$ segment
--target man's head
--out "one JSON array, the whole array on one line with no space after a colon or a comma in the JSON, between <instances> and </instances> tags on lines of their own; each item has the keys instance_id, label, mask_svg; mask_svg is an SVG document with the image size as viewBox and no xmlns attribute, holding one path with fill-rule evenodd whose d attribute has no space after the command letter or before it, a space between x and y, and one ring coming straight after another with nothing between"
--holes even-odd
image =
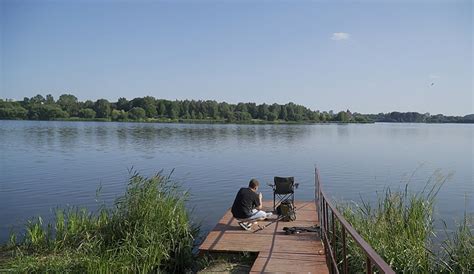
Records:
<instances>
[{"instance_id":1,"label":"man's head","mask_svg":"<svg viewBox=\"0 0 474 274\"><path fill-rule=\"evenodd\" d=\"M251 179L249 183L249 188L255 191L258 189L259 185L259 181L255 179Z\"/></svg>"}]
</instances>

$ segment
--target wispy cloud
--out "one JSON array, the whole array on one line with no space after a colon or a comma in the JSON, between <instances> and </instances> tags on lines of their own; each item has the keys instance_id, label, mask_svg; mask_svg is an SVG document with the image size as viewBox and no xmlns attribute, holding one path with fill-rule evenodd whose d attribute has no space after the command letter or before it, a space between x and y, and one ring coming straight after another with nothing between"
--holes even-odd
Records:
<instances>
[{"instance_id":1,"label":"wispy cloud","mask_svg":"<svg viewBox=\"0 0 474 274\"><path fill-rule=\"evenodd\" d=\"M439 75L434 74L430 74L429 77L431 79L438 79L439 77Z\"/></svg>"},{"instance_id":2,"label":"wispy cloud","mask_svg":"<svg viewBox=\"0 0 474 274\"><path fill-rule=\"evenodd\" d=\"M348 40L350 38L350 34L349 33L341 32L336 32L332 34L331 39L334 40L338 41L339 40Z\"/></svg>"}]
</instances>

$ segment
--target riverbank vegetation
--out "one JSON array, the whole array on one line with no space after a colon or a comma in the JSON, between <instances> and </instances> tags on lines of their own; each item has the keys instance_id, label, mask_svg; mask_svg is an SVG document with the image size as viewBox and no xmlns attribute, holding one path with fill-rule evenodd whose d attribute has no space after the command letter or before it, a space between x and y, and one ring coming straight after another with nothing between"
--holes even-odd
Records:
<instances>
[{"instance_id":1,"label":"riverbank vegetation","mask_svg":"<svg viewBox=\"0 0 474 274\"><path fill-rule=\"evenodd\" d=\"M194 240L198 233L198 227L191 223L189 214L185 207L186 194L166 176L159 174L148 179L135 173L131 177L125 194L117 199L114 206L110 208L104 206L96 213L83 209L74 208L57 210L54 222L47 224L39 217L28 222L23 237L17 237L13 233L7 246L3 246L0 251L0 272L36 272L45 273L88 272L115 273L132 272L136 273L167 272L182 273L192 267L194 258L192 252Z\"/></svg>"},{"instance_id":2,"label":"riverbank vegetation","mask_svg":"<svg viewBox=\"0 0 474 274\"><path fill-rule=\"evenodd\" d=\"M11 233L10 242L0 248L0 272L138 272L142 273L157 272L172 272L177 273L202 271L229 270L248 271L255 258L255 253L197 257L193 253L199 228L193 224L185 207L187 196L169 177L158 174L148 179L134 172L131 177L124 195L118 198L112 207L103 206L96 212L76 208L58 209L53 222L46 224L41 217L30 220L21 235ZM422 191L412 192L407 188L395 191L388 189L379 194L376 204L372 204L362 200L360 204L342 203L337 206L343 215L384 260L398 273L472 273L474 269L474 248L473 219L467 213L454 230L441 235L434 225L435 221L434 206L437 194L447 177L438 174L433 176ZM365 255L348 236L348 261L351 272L365 272ZM342 268L342 248L338 240L338 263ZM341 240L340 227L336 222L336 236Z\"/></svg>"},{"instance_id":3,"label":"riverbank vegetation","mask_svg":"<svg viewBox=\"0 0 474 274\"><path fill-rule=\"evenodd\" d=\"M360 204L343 204L339 206L342 213L347 220L387 263L398 273L472 273L474 269L474 249L473 218L466 214L461 222L457 225L457 229L449 234L445 229L446 237L442 238L434 226L435 220L433 210L437 192L447 177L437 177L438 181L434 184L430 181L425 189L419 192L412 192L405 188L405 190L393 191L389 189L379 195L377 203L373 205L363 200ZM364 272L365 266L365 256L349 236L348 247L348 265L351 270ZM342 257L342 253L338 256Z\"/></svg>"},{"instance_id":4,"label":"riverbank vegetation","mask_svg":"<svg viewBox=\"0 0 474 274\"><path fill-rule=\"evenodd\" d=\"M172 100L157 99L151 96L139 97L129 100L120 97L117 102L110 102L106 99L80 101L72 94L63 94L56 100L50 95L43 96L39 95L29 98L25 97L22 101L0 100L0 119L47 120L94 121L131 121L154 122L178 122L235 123L323 123L327 122L350 123L389 122L466 123L474 123L474 115L467 115L463 117L425 114L414 112L401 113L397 112L374 114L367 114L353 113L348 110L338 112L313 110L303 106L292 103L282 104L268 104L244 103L232 104L224 102L218 102L211 100Z\"/></svg>"}]
</instances>

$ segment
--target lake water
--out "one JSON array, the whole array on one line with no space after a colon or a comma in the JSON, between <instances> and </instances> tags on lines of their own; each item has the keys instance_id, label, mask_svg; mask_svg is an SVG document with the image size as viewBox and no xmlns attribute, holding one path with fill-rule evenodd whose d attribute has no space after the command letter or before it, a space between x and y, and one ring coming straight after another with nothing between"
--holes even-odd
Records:
<instances>
[{"instance_id":1,"label":"lake water","mask_svg":"<svg viewBox=\"0 0 474 274\"><path fill-rule=\"evenodd\" d=\"M128 169L132 167L147 176L162 170L167 173L174 169L173 177L192 193L189 206L194 208L195 217L202 222L204 231L209 230L232 203L237 190L254 177L264 184L273 181L273 176L293 176L300 184L295 198L309 200L314 196L314 166L318 165L325 189L336 200L358 200L362 197L373 201L377 192L387 187L402 188L409 179L411 190L421 190L431 174L439 168L443 174L454 173L438 194L436 217L442 218L451 224L465 213L474 211L473 146L474 125L450 124L403 124L293 125L216 125L78 122L16 121L0 121L0 243L7 240L10 229L21 227L29 217L39 215L49 217L54 207L72 205L85 206L93 209L97 206L96 189L102 185L100 200L110 204L124 191L127 181ZM261 189L265 198L271 199L271 189L263 185Z\"/></svg>"}]
</instances>

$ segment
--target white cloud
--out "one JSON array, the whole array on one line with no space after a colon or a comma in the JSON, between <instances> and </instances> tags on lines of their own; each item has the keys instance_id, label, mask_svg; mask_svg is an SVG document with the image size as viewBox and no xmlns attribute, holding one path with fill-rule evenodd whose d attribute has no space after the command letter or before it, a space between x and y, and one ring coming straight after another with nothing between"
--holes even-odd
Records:
<instances>
[{"instance_id":1,"label":"white cloud","mask_svg":"<svg viewBox=\"0 0 474 274\"><path fill-rule=\"evenodd\" d=\"M350 38L350 34L349 33L341 32L336 32L332 34L331 39L334 40L348 40Z\"/></svg>"}]
</instances>

